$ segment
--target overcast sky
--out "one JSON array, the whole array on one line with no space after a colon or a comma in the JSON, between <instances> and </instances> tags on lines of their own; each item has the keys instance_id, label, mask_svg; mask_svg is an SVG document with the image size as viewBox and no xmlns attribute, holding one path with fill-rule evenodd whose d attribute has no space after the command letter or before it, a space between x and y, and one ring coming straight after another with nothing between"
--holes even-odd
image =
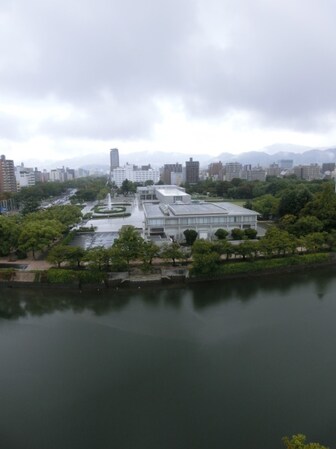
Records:
<instances>
[{"instance_id":1,"label":"overcast sky","mask_svg":"<svg viewBox=\"0 0 336 449\"><path fill-rule=\"evenodd\" d=\"M106 151L116 146L123 152L150 150L216 155L225 151L236 153L258 149L274 143L289 143L318 147L336 145L336 29L335 24L336 4L333 0L52 0L0 0L0 153L11 159L61 159L82 154Z\"/></svg>"}]
</instances>

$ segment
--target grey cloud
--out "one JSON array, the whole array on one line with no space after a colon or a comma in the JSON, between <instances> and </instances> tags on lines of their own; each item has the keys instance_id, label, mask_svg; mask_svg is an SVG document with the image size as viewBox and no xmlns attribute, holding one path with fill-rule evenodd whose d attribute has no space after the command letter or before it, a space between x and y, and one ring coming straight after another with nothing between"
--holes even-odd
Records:
<instances>
[{"instance_id":1,"label":"grey cloud","mask_svg":"<svg viewBox=\"0 0 336 449\"><path fill-rule=\"evenodd\" d=\"M336 5L328 1L316 2L271 2L263 1L247 2L238 0L235 4L240 17L230 34L231 40L229 47L223 49L214 45L208 51L204 59L207 63L202 65L196 76L200 76L194 90L189 95L191 99L198 98L198 107L214 113L224 112L232 108L246 110L256 113L271 124L295 128L321 127L321 116L335 109L336 92L334 88L335 68L335 42L336 32L332 20L336 12ZM232 28L232 10L229 17L225 16L227 1L222 8L223 27L227 26Z\"/></svg>"},{"instance_id":2,"label":"grey cloud","mask_svg":"<svg viewBox=\"0 0 336 449\"><path fill-rule=\"evenodd\" d=\"M19 118L12 114L6 114L0 112L0 140L22 140L28 135L25 125L26 125L25 121Z\"/></svg>"},{"instance_id":3,"label":"grey cloud","mask_svg":"<svg viewBox=\"0 0 336 449\"><path fill-rule=\"evenodd\" d=\"M87 111L86 119L72 119L65 123L46 121L41 128L45 132L109 138L115 133L120 137L149 135L151 126L160 119L154 104L157 98L179 98L189 114L208 118L221 116L233 110L248 111L265 125L287 127L295 129L321 129L329 124L323 120L324 115L335 112L336 92L334 88L336 32L333 21L336 13L336 4L330 0L313 1L305 0L275 2L268 0L172 0L168 2L124 0L74 0L70 2L63 0L12 0L16 8L5 7L4 13L11 25L0 31L0 48L4 48L4 42L12 42L11 51L0 58L0 90L27 98L40 99L51 94L81 110ZM106 91L111 101L111 111L107 99L101 95Z\"/></svg>"},{"instance_id":4,"label":"grey cloud","mask_svg":"<svg viewBox=\"0 0 336 449\"><path fill-rule=\"evenodd\" d=\"M95 105L91 104L85 109L73 114L70 118L63 120L47 119L41 122L40 127L40 132L47 135L51 135L55 138L60 135L67 135L76 138L85 137L100 140L144 138L149 138L151 134L151 125L159 119L159 114L154 104L147 103L146 109L144 112L142 104L134 104L130 109L128 104L119 103L105 99L105 101L97 102Z\"/></svg>"}]
</instances>

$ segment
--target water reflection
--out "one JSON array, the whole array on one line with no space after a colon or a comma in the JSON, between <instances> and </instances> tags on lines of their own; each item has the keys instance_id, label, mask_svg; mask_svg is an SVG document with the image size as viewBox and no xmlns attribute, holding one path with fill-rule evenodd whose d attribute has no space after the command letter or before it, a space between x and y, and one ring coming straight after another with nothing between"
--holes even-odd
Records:
<instances>
[{"instance_id":1,"label":"water reflection","mask_svg":"<svg viewBox=\"0 0 336 449\"><path fill-rule=\"evenodd\" d=\"M215 305L223 301L238 300L244 302L250 301L261 295L266 296L276 292L278 295L286 297L292 290L309 285L312 290L317 292L317 295L320 299L329 290L330 286L334 281L334 268L321 268L308 273L303 273L281 274L264 277L246 278L210 283L206 284L206 296L204 293L204 286L193 289L193 302L196 309L200 309Z\"/></svg>"},{"instance_id":2,"label":"water reflection","mask_svg":"<svg viewBox=\"0 0 336 449\"><path fill-rule=\"evenodd\" d=\"M317 270L308 274L304 273L249 279L228 280L219 282L202 283L190 286L182 287L156 288L132 290L112 290L88 292L68 292L53 290L28 290L14 289L0 290L0 319L13 320L28 316L41 316L57 312L70 311L77 313L89 311L98 316L123 310L132 302L140 301L148 308L154 309L169 308L179 310L188 299L195 310L201 310L221 304L235 301L244 302L255 300L259 297L268 297L275 293L279 296L286 297L295 289L306 288L315 293L318 299L322 300L332 287L334 283L334 269Z\"/></svg>"},{"instance_id":3,"label":"water reflection","mask_svg":"<svg viewBox=\"0 0 336 449\"><path fill-rule=\"evenodd\" d=\"M57 312L71 311L75 313L81 313L85 311L90 311L95 315L100 316L112 311L117 311L126 307L130 299L128 295L119 295L107 296L100 292L86 293L50 292L35 290L24 291L18 290L7 290L6 295L2 295L0 301L0 318L12 320L27 316L40 316Z\"/></svg>"}]
</instances>

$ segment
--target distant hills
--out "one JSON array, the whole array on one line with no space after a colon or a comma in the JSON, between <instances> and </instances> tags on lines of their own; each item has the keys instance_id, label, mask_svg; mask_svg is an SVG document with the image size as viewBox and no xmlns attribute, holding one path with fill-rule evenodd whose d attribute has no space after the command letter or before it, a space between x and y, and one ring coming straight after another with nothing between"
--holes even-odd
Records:
<instances>
[{"instance_id":1,"label":"distant hills","mask_svg":"<svg viewBox=\"0 0 336 449\"><path fill-rule=\"evenodd\" d=\"M146 151L123 154L120 149L120 162L123 166L126 162L138 165L150 164L154 167L160 167L167 163L173 163L178 162L184 164L191 157L200 162L201 167L207 167L209 163L219 161L224 163L231 162L237 162L254 166L267 166L280 160L285 159L293 160L294 165L316 163L320 164L328 162L336 162L336 147L321 149L315 149L307 147L288 144L275 144L257 151L250 151L239 154L235 154L228 152L224 152L215 157L209 157L209 154L200 154L153 151ZM107 171L109 170L109 151L102 153L95 153L57 161L27 161L24 165L31 166L37 166L42 169L44 168L48 169L58 167L83 168L85 169Z\"/></svg>"},{"instance_id":2,"label":"distant hills","mask_svg":"<svg viewBox=\"0 0 336 449\"><path fill-rule=\"evenodd\" d=\"M239 162L243 164L250 164L254 166L267 166L280 160L286 159L293 160L294 165L304 165L314 163L320 164L330 162L336 162L336 148L330 148L326 149L310 149L301 153L282 151L271 154L269 154L263 151L252 151L235 155L228 153L222 153L212 161L233 162Z\"/></svg>"}]
</instances>

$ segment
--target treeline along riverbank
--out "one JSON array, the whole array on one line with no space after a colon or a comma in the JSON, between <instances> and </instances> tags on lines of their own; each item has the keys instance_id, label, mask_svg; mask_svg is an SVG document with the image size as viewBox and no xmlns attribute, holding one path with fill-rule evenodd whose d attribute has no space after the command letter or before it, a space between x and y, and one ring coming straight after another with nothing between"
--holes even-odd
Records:
<instances>
[{"instance_id":1,"label":"treeline along riverbank","mask_svg":"<svg viewBox=\"0 0 336 449\"><path fill-rule=\"evenodd\" d=\"M257 260L253 262L247 261L232 262L223 264L221 272L216 272L212 274L200 275L194 273L186 267L168 268L157 269L157 273L148 274L137 272L108 272L84 270L75 270L50 268L49 270L35 271L16 270L17 264L6 264L12 266L0 269L0 288L35 288L85 290L115 289L150 288L154 285L163 287L188 285L200 282L204 283L255 277L270 276L313 270L328 266L336 266L336 253L317 253L288 256L270 259Z\"/></svg>"}]
</instances>

